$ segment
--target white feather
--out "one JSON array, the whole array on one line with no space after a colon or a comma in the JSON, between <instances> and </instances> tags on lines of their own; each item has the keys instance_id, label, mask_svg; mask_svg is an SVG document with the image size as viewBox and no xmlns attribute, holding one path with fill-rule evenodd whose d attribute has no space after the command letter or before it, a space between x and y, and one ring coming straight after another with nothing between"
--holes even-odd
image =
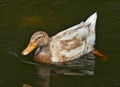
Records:
<instances>
[{"instance_id":1,"label":"white feather","mask_svg":"<svg viewBox=\"0 0 120 87\"><path fill-rule=\"evenodd\" d=\"M80 57L85 54L90 53L88 52L93 51L94 47L92 46L95 45L95 28L97 16L97 13L95 13L89 17L85 22L81 22L80 24L76 25L61 32L52 37L52 39L50 43L50 48L52 56L52 61L55 62L63 62L67 60L72 60ZM72 49L69 51L63 48L68 48L72 45L76 45L77 44L73 41L70 40L74 38L75 36L77 40L80 40L78 41L82 44L81 45L73 49ZM67 46L61 43L61 41L65 41L68 40L68 42L64 43L68 45ZM63 55L66 59L65 60L63 59L62 58Z\"/></svg>"}]
</instances>

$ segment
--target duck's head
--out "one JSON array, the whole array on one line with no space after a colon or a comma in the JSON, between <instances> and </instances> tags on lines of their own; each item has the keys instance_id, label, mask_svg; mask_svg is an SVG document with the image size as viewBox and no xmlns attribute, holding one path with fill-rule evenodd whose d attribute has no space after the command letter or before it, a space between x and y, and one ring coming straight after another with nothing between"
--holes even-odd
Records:
<instances>
[{"instance_id":1,"label":"duck's head","mask_svg":"<svg viewBox=\"0 0 120 87\"><path fill-rule=\"evenodd\" d=\"M48 34L42 31L39 31L33 34L27 47L23 50L22 54L24 55L28 55L31 51L38 47L43 46L45 46L49 44L49 36L47 35Z\"/></svg>"}]
</instances>

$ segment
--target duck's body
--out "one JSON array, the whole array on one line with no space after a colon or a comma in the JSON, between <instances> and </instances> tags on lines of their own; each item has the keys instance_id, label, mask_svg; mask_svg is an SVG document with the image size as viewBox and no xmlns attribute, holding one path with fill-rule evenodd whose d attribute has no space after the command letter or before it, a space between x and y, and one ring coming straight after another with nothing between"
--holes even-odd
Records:
<instances>
[{"instance_id":1,"label":"duck's body","mask_svg":"<svg viewBox=\"0 0 120 87\"><path fill-rule=\"evenodd\" d=\"M61 32L50 38L45 32L39 31L32 35L30 42L27 48L23 51L23 55L26 55L30 53L34 48L39 48L36 51L35 56L35 60L39 62L53 63L56 62L64 62L76 59L94 50L95 40L95 27L96 23L97 15L95 12L93 15L88 18L85 22L81 22L81 23L70 28Z\"/></svg>"}]
</instances>

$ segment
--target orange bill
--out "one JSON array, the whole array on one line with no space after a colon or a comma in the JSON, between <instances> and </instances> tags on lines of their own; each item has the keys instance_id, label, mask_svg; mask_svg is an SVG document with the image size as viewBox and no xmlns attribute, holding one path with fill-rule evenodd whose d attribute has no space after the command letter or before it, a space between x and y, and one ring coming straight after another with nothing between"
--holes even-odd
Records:
<instances>
[{"instance_id":1,"label":"orange bill","mask_svg":"<svg viewBox=\"0 0 120 87\"><path fill-rule=\"evenodd\" d=\"M105 55L101 53L97 50L96 49L93 51L95 55L99 56L104 60L102 61L106 61L108 57Z\"/></svg>"},{"instance_id":2,"label":"orange bill","mask_svg":"<svg viewBox=\"0 0 120 87\"><path fill-rule=\"evenodd\" d=\"M23 55L27 55L36 48L35 41L34 43L33 41L29 43L27 47L26 47L22 53Z\"/></svg>"}]
</instances>

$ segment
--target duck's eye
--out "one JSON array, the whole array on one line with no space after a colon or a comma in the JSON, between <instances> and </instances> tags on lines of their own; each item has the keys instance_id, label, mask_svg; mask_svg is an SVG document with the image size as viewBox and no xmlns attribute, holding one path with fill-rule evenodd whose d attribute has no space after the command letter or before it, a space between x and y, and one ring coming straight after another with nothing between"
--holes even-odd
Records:
<instances>
[{"instance_id":1,"label":"duck's eye","mask_svg":"<svg viewBox=\"0 0 120 87\"><path fill-rule=\"evenodd\" d=\"M40 36L37 38L41 38L43 36Z\"/></svg>"}]
</instances>

